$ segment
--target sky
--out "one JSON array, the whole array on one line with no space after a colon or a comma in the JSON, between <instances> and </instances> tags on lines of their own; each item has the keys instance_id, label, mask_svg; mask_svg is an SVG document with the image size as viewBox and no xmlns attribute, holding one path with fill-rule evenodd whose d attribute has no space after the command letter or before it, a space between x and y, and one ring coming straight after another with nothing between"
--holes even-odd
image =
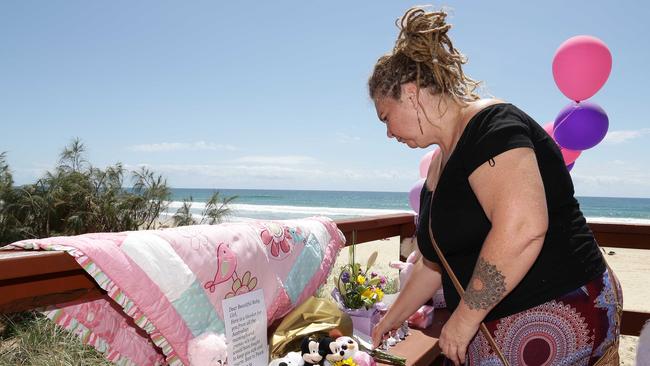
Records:
<instances>
[{"instance_id":1,"label":"sky","mask_svg":"<svg viewBox=\"0 0 650 366\"><path fill-rule=\"evenodd\" d=\"M385 125L378 120L365 83L378 57L391 50L398 31L393 22L410 6L422 4L404 1L248 2L203 1L6 1L0 3L0 153L5 150L16 184L30 183L57 164L59 152L76 136L87 145L87 159L98 168L121 162L131 171L143 165L165 176L172 187L381 191L408 191L419 177L418 164L426 150L410 148L386 137ZM450 1L433 3L449 10L453 44L470 59L464 70L475 79L484 81L484 93L512 102L541 124L551 121L569 101L556 87L551 72L552 57L560 44L572 36L586 34L601 38L608 46L614 59L610 79L590 101L597 103L608 113L610 125L606 140L581 154L572 172L577 196L650 197L650 122L647 116L650 48L649 2L637 1L553 1Z\"/></svg>"}]
</instances>

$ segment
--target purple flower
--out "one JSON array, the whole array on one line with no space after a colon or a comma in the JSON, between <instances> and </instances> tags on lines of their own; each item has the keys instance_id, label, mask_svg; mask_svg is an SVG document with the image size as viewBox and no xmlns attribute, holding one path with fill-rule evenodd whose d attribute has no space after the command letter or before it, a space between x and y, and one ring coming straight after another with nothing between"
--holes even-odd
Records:
<instances>
[{"instance_id":1,"label":"purple flower","mask_svg":"<svg viewBox=\"0 0 650 366\"><path fill-rule=\"evenodd\" d=\"M350 277L350 276L349 272L345 271L347 272L343 272L341 276L341 279L343 283L349 283Z\"/></svg>"},{"instance_id":2,"label":"purple flower","mask_svg":"<svg viewBox=\"0 0 650 366\"><path fill-rule=\"evenodd\" d=\"M375 278L377 275L377 273L373 271L372 273L371 271L371 278Z\"/></svg>"},{"instance_id":3,"label":"purple flower","mask_svg":"<svg viewBox=\"0 0 650 366\"><path fill-rule=\"evenodd\" d=\"M381 276L380 281L381 284L385 284L386 282L386 278L385 276Z\"/></svg>"}]
</instances>

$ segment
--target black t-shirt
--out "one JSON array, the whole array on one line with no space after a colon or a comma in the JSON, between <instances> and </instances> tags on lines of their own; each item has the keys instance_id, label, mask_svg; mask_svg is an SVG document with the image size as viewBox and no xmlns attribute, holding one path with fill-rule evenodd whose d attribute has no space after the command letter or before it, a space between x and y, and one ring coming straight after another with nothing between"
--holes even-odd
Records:
<instances>
[{"instance_id":1,"label":"black t-shirt","mask_svg":"<svg viewBox=\"0 0 650 366\"><path fill-rule=\"evenodd\" d=\"M429 238L428 224L430 211L432 216L431 224L434 237L464 289L467 287L484 241L491 228L491 224L482 208L467 179L475 169L497 155L513 148L525 147L534 149L545 190L549 224L541 252L529 271L522 280L486 317L486 321L493 320L525 310L558 297L579 287L602 274L605 269L604 259L574 196L574 188L560 151L553 139L530 117L512 104L503 103L489 106L477 113L468 123L442 172L434 192L429 191L425 184L421 194L417 235L419 248L425 258L440 263ZM448 275L443 270L443 286L447 305L452 310L456 308L460 299ZM433 193L433 209L431 203Z\"/></svg>"}]
</instances>

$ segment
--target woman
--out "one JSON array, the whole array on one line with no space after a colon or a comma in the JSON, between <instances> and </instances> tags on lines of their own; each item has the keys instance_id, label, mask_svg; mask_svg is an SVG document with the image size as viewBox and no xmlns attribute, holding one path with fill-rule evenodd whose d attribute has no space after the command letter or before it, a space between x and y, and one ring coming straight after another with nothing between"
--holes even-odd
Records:
<instances>
[{"instance_id":1,"label":"woman","mask_svg":"<svg viewBox=\"0 0 650 366\"><path fill-rule=\"evenodd\" d=\"M608 269L575 198L572 182L560 152L552 138L530 117L513 105L497 99L480 99L475 92L478 83L463 73L464 56L455 49L447 33L452 25L446 24L444 11L427 12L420 8L411 8L401 19L400 32L393 51L379 59L369 80L369 93L374 102L379 119L386 124L387 135L412 148L426 148L436 143L442 152L432 161L422 193L417 234L419 247L425 259L419 262L397 300L373 331L373 342L377 346L385 334L399 325L442 286L452 315L443 328L439 340L441 351L453 364L492 365L502 363L478 328L484 322L500 350L512 365L589 365L594 363L610 348L618 345L621 296L614 274ZM427 225L465 291L462 298L458 295L433 248Z\"/></svg>"}]
</instances>

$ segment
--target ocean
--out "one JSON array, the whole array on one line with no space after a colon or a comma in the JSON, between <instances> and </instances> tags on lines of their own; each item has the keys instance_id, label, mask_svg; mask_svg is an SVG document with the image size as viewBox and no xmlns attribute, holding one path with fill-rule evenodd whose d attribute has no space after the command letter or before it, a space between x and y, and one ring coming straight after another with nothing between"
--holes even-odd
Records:
<instances>
[{"instance_id":1,"label":"ocean","mask_svg":"<svg viewBox=\"0 0 650 366\"><path fill-rule=\"evenodd\" d=\"M338 219L412 212L409 206L406 192L376 192L297 190L218 189L221 196L238 196L229 206L232 210L232 214L228 220L233 221L249 219L293 219L319 215L327 216L333 219ZM583 212L590 222L613 222L650 224L650 198L577 197ZM182 204L183 199L193 198L192 213L199 217L208 199L215 190L211 189L174 188L172 192L172 198L167 215L172 215Z\"/></svg>"}]
</instances>

